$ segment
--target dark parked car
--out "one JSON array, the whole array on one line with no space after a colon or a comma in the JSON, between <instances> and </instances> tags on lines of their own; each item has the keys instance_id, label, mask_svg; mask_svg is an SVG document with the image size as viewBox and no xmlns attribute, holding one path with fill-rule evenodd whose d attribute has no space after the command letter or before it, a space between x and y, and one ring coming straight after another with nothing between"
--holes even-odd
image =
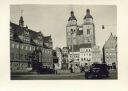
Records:
<instances>
[{"instance_id":1,"label":"dark parked car","mask_svg":"<svg viewBox=\"0 0 128 91\"><path fill-rule=\"evenodd\" d=\"M86 77L85 75L86 78L91 79L98 79L107 78L109 76L109 72L108 67L106 64L92 64L88 73Z\"/></svg>"}]
</instances>

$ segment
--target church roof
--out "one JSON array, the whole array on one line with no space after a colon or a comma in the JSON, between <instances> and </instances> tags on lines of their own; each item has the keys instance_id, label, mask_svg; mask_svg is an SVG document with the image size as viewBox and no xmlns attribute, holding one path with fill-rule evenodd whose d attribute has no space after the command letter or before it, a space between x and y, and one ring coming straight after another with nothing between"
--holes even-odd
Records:
<instances>
[{"instance_id":1,"label":"church roof","mask_svg":"<svg viewBox=\"0 0 128 91\"><path fill-rule=\"evenodd\" d=\"M71 11L71 15L68 20L68 21L72 20L76 20L77 22L76 16L75 18L74 13L75 12Z\"/></svg>"},{"instance_id":2,"label":"church roof","mask_svg":"<svg viewBox=\"0 0 128 91\"><path fill-rule=\"evenodd\" d=\"M91 43L87 43L89 44L82 44L81 43L80 48L91 48Z\"/></svg>"},{"instance_id":3,"label":"church roof","mask_svg":"<svg viewBox=\"0 0 128 91\"><path fill-rule=\"evenodd\" d=\"M30 29L27 28L29 27L22 27L14 23L10 22L10 27L11 27L10 31L13 31L13 34L14 36L12 40L15 41L20 42L24 42L18 37L23 34L25 30L26 31L29 32L30 40L30 44L34 45L38 45L34 42L34 38L35 39L40 35L42 35L43 38L45 43L48 43L49 41L50 38L51 40L51 36L43 36L41 32L36 32ZM45 47L47 47L46 44Z\"/></svg>"},{"instance_id":4,"label":"church roof","mask_svg":"<svg viewBox=\"0 0 128 91\"><path fill-rule=\"evenodd\" d=\"M81 49L79 48L91 48L91 44L89 43L87 44L74 45L73 46L73 52L77 52ZM71 52L72 50L72 49L70 50Z\"/></svg>"},{"instance_id":5,"label":"church roof","mask_svg":"<svg viewBox=\"0 0 128 91\"><path fill-rule=\"evenodd\" d=\"M86 17L85 15L84 19L88 18L92 18L93 20L93 18L90 14L90 10L88 8L86 11Z\"/></svg>"},{"instance_id":6,"label":"church roof","mask_svg":"<svg viewBox=\"0 0 128 91\"><path fill-rule=\"evenodd\" d=\"M72 17L69 17L68 21L73 20L77 20L75 16L70 16Z\"/></svg>"},{"instance_id":7,"label":"church roof","mask_svg":"<svg viewBox=\"0 0 128 91\"><path fill-rule=\"evenodd\" d=\"M115 36L114 37L112 33L111 33L107 41L105 42L104 47L109 48L117 45L117 40Z\"/></svg>"}]
</instances>

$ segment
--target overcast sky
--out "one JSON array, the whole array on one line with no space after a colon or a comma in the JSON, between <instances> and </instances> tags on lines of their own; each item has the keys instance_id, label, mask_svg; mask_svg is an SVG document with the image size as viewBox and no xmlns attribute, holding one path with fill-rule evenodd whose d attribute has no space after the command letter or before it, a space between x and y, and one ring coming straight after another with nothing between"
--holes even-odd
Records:
<instances>
[{"instance_id":1,"label":"overcast sky","mask_svg":"<svg viewBox=\"0 0 128 91\"><path fill-rule=\"evenodd\" d=\"M92 17L93 15L93 20L95 25L96 37L96 44L100 46L102 48L103 45L110 35L111 31L113 34L113 35L117 35L117 13L116 6L105 5L101 6L102 5L89 5L91 6L83 5L11 5L10 8L10 18L11 22L18 24L19 19L21 15L21 10L23 10L23 14L22 14L24 19L25 25L27 25L29 29L31 29L35 31L40 31L45 35L49 35L51 34L53 40L53 44L54 48L57 47L62 47L66 46L66 26L68 22L68 18L70 17L70 11L73 10L75 15L76 16L78 25L80 25L83 23L83 19L86 13L86 9L88 9L89 7ZM105 29L103 31L102 29L102 25L105 25Z\"/></svg>"}]
</instances>

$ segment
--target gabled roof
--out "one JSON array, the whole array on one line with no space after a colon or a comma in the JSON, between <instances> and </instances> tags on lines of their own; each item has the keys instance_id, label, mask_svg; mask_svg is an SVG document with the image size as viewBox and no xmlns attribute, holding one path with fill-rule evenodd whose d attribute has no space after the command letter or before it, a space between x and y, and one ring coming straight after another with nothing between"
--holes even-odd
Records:
<instances>
[{"instance_id":1,"label":"gabled roof","mask_svg":"<svg viewBox=\"0 0 128 91\"><path fill-rule=\"evenodd\" d=\"M89 44L82 44L81 43L80 48L91 48L91 46L92 48L91 43L87 43Z\"/></svg>"},{"instance_id":2,"label":"gabled roof","mask_svg":"<svg viewBox=\"0 0 128 91\"><path fill-rule=\"evenodd\" d=\"M93 18L90 14L90 10L88 8L86 11L86 17L85 15L84 19L88 18L92 18L93 20Z\"/></svg>"},{"instance_id":3,"label":"gabled roof","mask_svg":"<svg viewBox=\"0 0 128 91\"><path fill-rule=\"evenodd\" d=\"M77 52L81 49L79 48L91 48L92 47L90 43L86 44L82 44L78 45L73 45L73 52ZM70 50L71 52L72 50L72 46Z\"/></svg>"},{"instance_id":4,"label":"gabled roof","mask_svg":"<svg viewBox=\"0 0 128 91\"><path fill-rule=\"evenodd\" d=\"M92 18L93 20L93 17L89 14L87 14L84 18L84 19L88 18Z\"/></svg>"},{"instance_id":5,"label":"gabled roof","mask_svg":"<svg viewBox=\"0 0 128 91\"><path fill-rule=\"evenodd\" d=\"M108 47L112 46L110 47L114 46L110 44L110 42L114 42L113 43L116 47L117 43L117 39L115 38L118 38L112 35L114 34L111 33L107 41L105 42L104 47Z\"/></svg>"}]
</instances>

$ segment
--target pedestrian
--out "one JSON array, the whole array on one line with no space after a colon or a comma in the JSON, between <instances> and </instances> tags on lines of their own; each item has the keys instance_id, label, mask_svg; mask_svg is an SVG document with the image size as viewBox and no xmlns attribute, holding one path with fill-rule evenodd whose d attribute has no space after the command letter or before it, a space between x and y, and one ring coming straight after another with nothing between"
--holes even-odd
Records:
<instances>
[{"instance_id":1,"label":"pedestrian","mask_svg":"<svg viewBox=\"0 0 128 91\"><path fill-rule=\"evenodd\" d=\"M85 75L85 78L88 78L89 74L90 66L89 68L89 64L88 66L86 62L84 68Z\"/></svg>"},{"instance_id":2,"label":"pedestrian","mask_svg":"<svg viewBox=\"0 0 128 91\"><path fill-rule=\"evenodd\" d=\"M69 68L71 73L73 73L73 71L72 64L70 68Z\"/></svg>"}]
</instances>

